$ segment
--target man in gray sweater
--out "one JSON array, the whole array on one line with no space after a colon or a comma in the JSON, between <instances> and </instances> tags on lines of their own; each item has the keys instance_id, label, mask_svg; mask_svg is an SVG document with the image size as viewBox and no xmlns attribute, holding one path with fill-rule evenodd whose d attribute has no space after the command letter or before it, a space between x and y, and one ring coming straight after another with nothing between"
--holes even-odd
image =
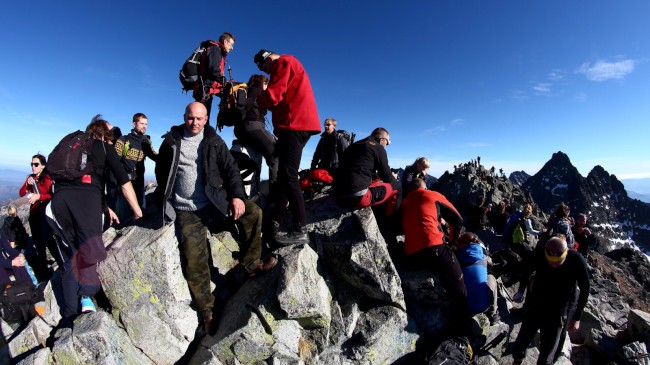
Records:
<instances>
[{"instance_id":1,"label":"man in gray sweater","mask_svg":"<svg viewBox=\"0 0 650 365\"><path fill-rule=\"evenodd\" d=\"M261 239L261 228L262 216L261 209L253 203L245 200L245 194L242 180L236 163L223 140L219 137L214 128L207 125L207 110L203 104L195 102L187 106L184 116L185 123L171 128L164 136L155 170L158 187L154 193L154 199L159 207L162 207L166 222L174 219L180 233L180 248L187 262L185 275L196 304L202 312L206 333L211 333L214 299L210 286L209 252L206 238L209 230L213 232L221 232L231 226L233 235L238 242L244 246L240 250L243 254L241 261L249 276L272 269L277 263L277 258L271 256L264 260L260 260L262 248Z\"/></svg>"}]
</instances>

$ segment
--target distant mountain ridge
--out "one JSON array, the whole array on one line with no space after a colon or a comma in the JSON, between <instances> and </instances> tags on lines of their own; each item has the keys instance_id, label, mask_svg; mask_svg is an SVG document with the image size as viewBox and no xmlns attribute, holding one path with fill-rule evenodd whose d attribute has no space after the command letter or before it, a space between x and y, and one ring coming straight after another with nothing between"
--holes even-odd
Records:
<instances>
[{"instance_id":1,"label":"distant mountain ridge","mask_svg":"<svg viewBox=\"0 0 650 365\"><path fill-rule=\"evenodd\" d=\"M509 179L511 181L515 184L522 186L530 177L530 175L526 173L526 172L522 170L523 171L515 171L510 174Z\"/></svg>"},{"instance_id":2,"label":"distant mountain ridge","mask_svg":"<svg viewBox=\"0 0 650 365\"><path fill-rule=\"evenodd\" d=\"M650 252L650 205L629 197L625 188L615 175L611 175L600 166L595 166L586 177L581 176L577 169L572 165L568 156L562 152L556 152L540 171L526 181L522 187L524 191L529 193L543 211L550 213L563 201L571 207L571 215L574 216L582 212L587 214L592 225L596 227L601 235L610 241L620 245L631 243L631 239L646 252Z\"/></svg>"}]
</instances>

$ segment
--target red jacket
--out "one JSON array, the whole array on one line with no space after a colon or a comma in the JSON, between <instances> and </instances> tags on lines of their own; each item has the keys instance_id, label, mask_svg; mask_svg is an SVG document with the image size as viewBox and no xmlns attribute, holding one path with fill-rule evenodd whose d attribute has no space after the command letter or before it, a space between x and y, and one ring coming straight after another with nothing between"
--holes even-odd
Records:
<instances>
[{"instance_id":1,"label":"red jacket","mask_svg":"<svg viewBox=\"0 0 650 365\"><path fill-rule=\"evenodd\" d=\"M451 203L440 193L420 188L412 191L405 197L401 204L402 216L402 223L405 236L404 250L407 256L428 247L440 245L446 242L444 237L444 233L439 220L443 217L449 226L449 235L448 240L453 241L458 237L462 228L462 217Z\"/></svg>"},{"instance_id":2,"label":"red jacket","mask_svg":"<svg viewBox=\"0 0 650 365\"><path fill-rule=\"evenodd\" d=\"M30 206L30 214L36 213L45 215L45 208L48 202L51 200L53 191L52 186L53 182L49 175L46 175L41 178L37 180L38 191L32 191L34 190L32 186L28 186L27 181L31 175L30 174L22 186L19 191L19 196L23 197L28 193L36 193L41 195L38 201Z\"/></svg>"},{"instance_id":3,"label":"red jacket","mask_svg":"<svg viewBox=\"0 0 650 365\"><path fill-rule=\"evenodd\" d=\"M314 132L316 134L322 132L315 100L309 79L302 65L295 57L288 55L282 55L274 63L270 75L270 80L267 90L263 91L256 100L259 108L271 110L274 128L285 130Z\"/></svg>"}]
</instances>

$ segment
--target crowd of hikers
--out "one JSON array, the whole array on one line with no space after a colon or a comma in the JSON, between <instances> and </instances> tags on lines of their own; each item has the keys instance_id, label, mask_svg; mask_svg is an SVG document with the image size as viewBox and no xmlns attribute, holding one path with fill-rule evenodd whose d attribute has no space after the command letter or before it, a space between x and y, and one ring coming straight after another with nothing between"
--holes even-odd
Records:
<instances>
[{"instance_id":1,"label":"crowd of hikers","mask_svg":"<svg viewBox=\"0 0 650 365\"><path fill-rule=\"evenodd\" d=\"M558 356L566 330L576 330L590 290L585 257L589 248L598 245L583 213L573 222L567 205L561 204L544 227L533 227L531 204L514 210L507 200L485 206L485 197L480 195L463 216L445 196L426 187L429 159L420 156L398 178L388 163L387 148L392 142L387 128L377 127L368 136L355 142L355 134L337 128L337 120L326 118L322 131L309 78L301 63L294 57L262 49L252 59L264 74L252 75L246 85L224 79L225 58L234 47L235 37L224 32L217 42L203 41L184 65L180 75L184 89L192 92L195 101L186 105L182 124L170 127L157 151L146 133L149 119L142 112L133 115L131 131L125 135L98 114L85 129L65 136L48 157L34 154L31 163L32 172L18 192L30 203L29 224L34 250L28 248L28 233L12 206L2 228L0 284L5 289L21 281L40 289L52 276L52 268L61 269L63 325L70 325L77 314L97 311L95 297L101 288L96 265L107 257L101 234L110 225L124 226L135 223L147 212L161 214L164 223L176 224L184 271L193 299L201 314L205 334L215 331L215 298L211 290L207 232L230 230L242 247L241 268L251 278L273 269L281 258L272 252L276 247L310 243L305 210L305 191L332 185L327 191L341 207L352 209L372 207L377 219L394 229L391 234L404 234L403 252L408 265L434 271L439 275L453 308L454 332L467 336L470 318L484 312L492 325L498 321L496 269L488 247L478 238L481 231L493 231L510 246L519 263L519 289L513 301L526 300L526 315L512 351L516 363L520 363L534 334L540 329L542 344L538 363L550 364ZM153 206L146 206L144 190L144 158L155 161L156 190L151 194ZM299 171L304 145L315 134L321 134L308 171ZM482 171L482 179L496 178L495 169L483 169L479 158L453 168L463 173ZM269 169L269 191L262 214L259 183L263 157ZM236 139L229 149L217 130L233 125ZM214 97L220 98L216 125L209 125ZM273 131L266 130L265 115L271 110Z\"/></svg>"}]
</instances>

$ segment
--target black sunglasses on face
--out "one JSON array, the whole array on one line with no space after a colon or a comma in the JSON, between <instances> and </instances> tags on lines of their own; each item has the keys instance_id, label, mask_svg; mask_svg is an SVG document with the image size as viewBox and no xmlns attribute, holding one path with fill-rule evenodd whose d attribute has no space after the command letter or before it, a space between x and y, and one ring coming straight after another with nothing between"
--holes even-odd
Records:
<instances>
[{"instance_id":1,"label":"black sunglasses on face","mask_svg":"<svg viewBox=\"0 0 650 365\"><path fill-rule=\"evenodd\" d=\"M31 166L36 167L40 166L40 163L31 163Z\"/></svg>"}]
</instances>

